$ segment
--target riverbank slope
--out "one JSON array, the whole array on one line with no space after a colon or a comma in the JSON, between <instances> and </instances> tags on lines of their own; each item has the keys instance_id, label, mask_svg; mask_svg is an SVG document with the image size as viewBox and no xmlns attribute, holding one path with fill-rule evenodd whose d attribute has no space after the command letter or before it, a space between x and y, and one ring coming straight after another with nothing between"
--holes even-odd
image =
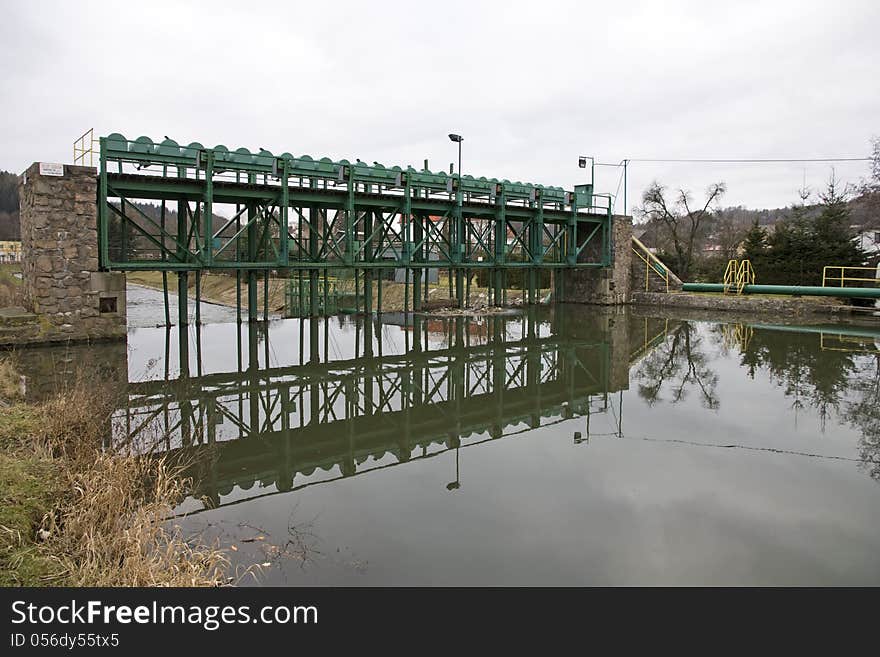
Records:
<instances>
[{"instance_id":1,"label":"riverbank slope","mask_svg":"<svg viewBox=\"0 0 880 657\"><path fill-rule=\"evenodd\" d=\"M184 540L178 527L165 521L185 494L188 482L182 475L182 465L132 452L124 444L110 450L104 446L112 433L113 391L96 381L81 380L41 404L24 403L13 357L7 354L0 361L0 493L0 586L207 586L225 583L228 563L223 551L198 539Z\"/></svg>"}]
</instances>

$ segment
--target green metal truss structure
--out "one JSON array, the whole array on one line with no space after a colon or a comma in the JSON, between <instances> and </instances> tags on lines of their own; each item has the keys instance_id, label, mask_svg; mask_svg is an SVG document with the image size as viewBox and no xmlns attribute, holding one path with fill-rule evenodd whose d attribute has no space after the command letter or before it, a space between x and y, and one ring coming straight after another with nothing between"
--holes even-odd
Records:
<instances>
[{"instance_id":1,"label":"green metal truss structure","mask_svg":"<svg viewBox=\"0 0 880 657\"><path fill-rule=\"evenodd\" d=\"M592 184L576 186L574 192L555 187L422 170L299 156L217 146L208 149L196 142L183 146L168 138L158 144L145 136L132 141L116 133L100 139L99 229L100 265L107 270L154 270L178 273L184 287L187 273L226 269L247 272L249 317L256 316L259 271L292 271L308 284L309 316L320 314L319 282L339 270L353 270L366 312L372 312L373 285L381 270L404 269L407 297L412 288L412 310L421 308L424 276L431 267L449 270L450 294L463 304L474 272L488 269L490 296L500 303L509 270L524 269L523 289L529 303L535 303L539 269L554 269L557 296L565 273L577 268L604 267L611 265L611 198L594 192Z\"/></svg>"}]
</instances>

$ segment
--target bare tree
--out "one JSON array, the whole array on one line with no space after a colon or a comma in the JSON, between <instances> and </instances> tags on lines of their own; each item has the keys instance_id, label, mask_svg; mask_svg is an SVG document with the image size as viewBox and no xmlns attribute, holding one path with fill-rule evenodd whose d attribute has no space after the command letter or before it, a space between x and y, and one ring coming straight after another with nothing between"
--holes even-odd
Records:
<instances>
[{"instance_id":1,"label":"bare tree","mask_svg":"<svg viewBox=\"0 0 880 657\"><path fill-rule=\"evenodd\" d=\"M707 217L711 215L710 206L717 203L726 191L726 184L722 182L713 183L707 190L705 202L696 209L691 208L693 200L689 191L680 188L671 202L666 196L666 187L655 180L642 195L642 204L638 211L642 217L660 224L664 229L674 251L676 272L681 278L686 279L693 262L696 243Z\"/></svg>"},{"instance_id":2,"label":"bare tree","mask_svg":"<svg viewBox=\"0 0 880 657\"><path fill-rule=\"evenodd\" d=\"M730 207L719 210L715 213L713 234L720 248L720 254L726 259L736 258L739 248L754 221L750 212L742 207Z\"/></svg>"},{"instance_id":3,"label":"bare tree","mask_svg":"<svg viewBox=\"0 0 880 657\"><path fill-rule=\"evenodd\" d=\"M872 148L871 153L870 174L869 178L863 179L858 187L858 196L851 203L853 221L864 229L875 229L880 228L880 137L875 137L871 140Z\"/></svg>"}]
</instances>

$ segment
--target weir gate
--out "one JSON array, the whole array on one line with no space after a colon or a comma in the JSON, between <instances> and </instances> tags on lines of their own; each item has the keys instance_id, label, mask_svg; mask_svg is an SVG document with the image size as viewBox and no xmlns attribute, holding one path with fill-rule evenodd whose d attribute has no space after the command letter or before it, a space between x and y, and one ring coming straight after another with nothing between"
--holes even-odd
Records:
<instances>
[{"instance_id":1,"label":"weir gate","mask_svg":"<svg viewBox=\"0 0 880 657\"><path fill-rule=\"evenodd\" d=\"M258 318L260 285L263 281L263 313L268 314L268 272L275 270L293 281L294 303L300 316L319 316L334 306L327 297L339 275L353 277L357 310L382 312L382 284L395 277L404 283L404 311L420 311L427 297L430 270L446 270L450 298L460 307L470 303L472 281L482 281L490 304L503 305L512 278L522 290L524 303L536 303L543 287L550 287L548 298L567 300L567 280L586 270L609 268L613 263L611 196L594 193L592 182L568 191L557 187L441 172L422 169L290 155L190 143L184 146L169 138L157 143L146 137L131 140L118 133L99 139L98 229L100 268L106 271L161 270L167 294L167 273L177 273L180 298L185 298L191 272L195 274L197 297L201 272L227 270L237 277L239 317L244 306L249 320ZM186 304L180 303L179 324L187 323Z\"/></svg>"}]
</instances>

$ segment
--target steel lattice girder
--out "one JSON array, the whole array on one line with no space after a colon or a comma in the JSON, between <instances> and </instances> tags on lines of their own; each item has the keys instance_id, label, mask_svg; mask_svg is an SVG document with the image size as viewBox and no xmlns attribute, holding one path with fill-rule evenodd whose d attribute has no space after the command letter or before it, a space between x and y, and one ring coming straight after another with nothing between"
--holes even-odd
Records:
<instances>
[{"instance_id":1,"label":"steel lattice girder","mask_svg":"<svg viewBox=\"0 0 880 657\"><path fill-rule=\"evenodd\" d=\"M594 207L592 189L568 193L560 188L394 167L284 155L277 157L265 150L255 154L243 149L231 152L221 145L209 150L196 143L181 147L170 139L158 144L144 137L131 141L115 133L101 139L101 166L99 192L99 233L101 266L110 269L192 270L205 269L325 269L342 268L377 269L393 267L476 269L603 267L610 264L610 207ZM168 200L178 203L176 235L131 203L135 201L161 201L163 224ZM599 259L583 261L584 247L594 239L602 240ZM214 216L214 204L236 205L233 218ZM116 220L121 237L111 253L110 222ZM260 242L257 247L242 248L253 240ZM578 244L580 234L588 236Z\"/></svg>"}]
</instances>

